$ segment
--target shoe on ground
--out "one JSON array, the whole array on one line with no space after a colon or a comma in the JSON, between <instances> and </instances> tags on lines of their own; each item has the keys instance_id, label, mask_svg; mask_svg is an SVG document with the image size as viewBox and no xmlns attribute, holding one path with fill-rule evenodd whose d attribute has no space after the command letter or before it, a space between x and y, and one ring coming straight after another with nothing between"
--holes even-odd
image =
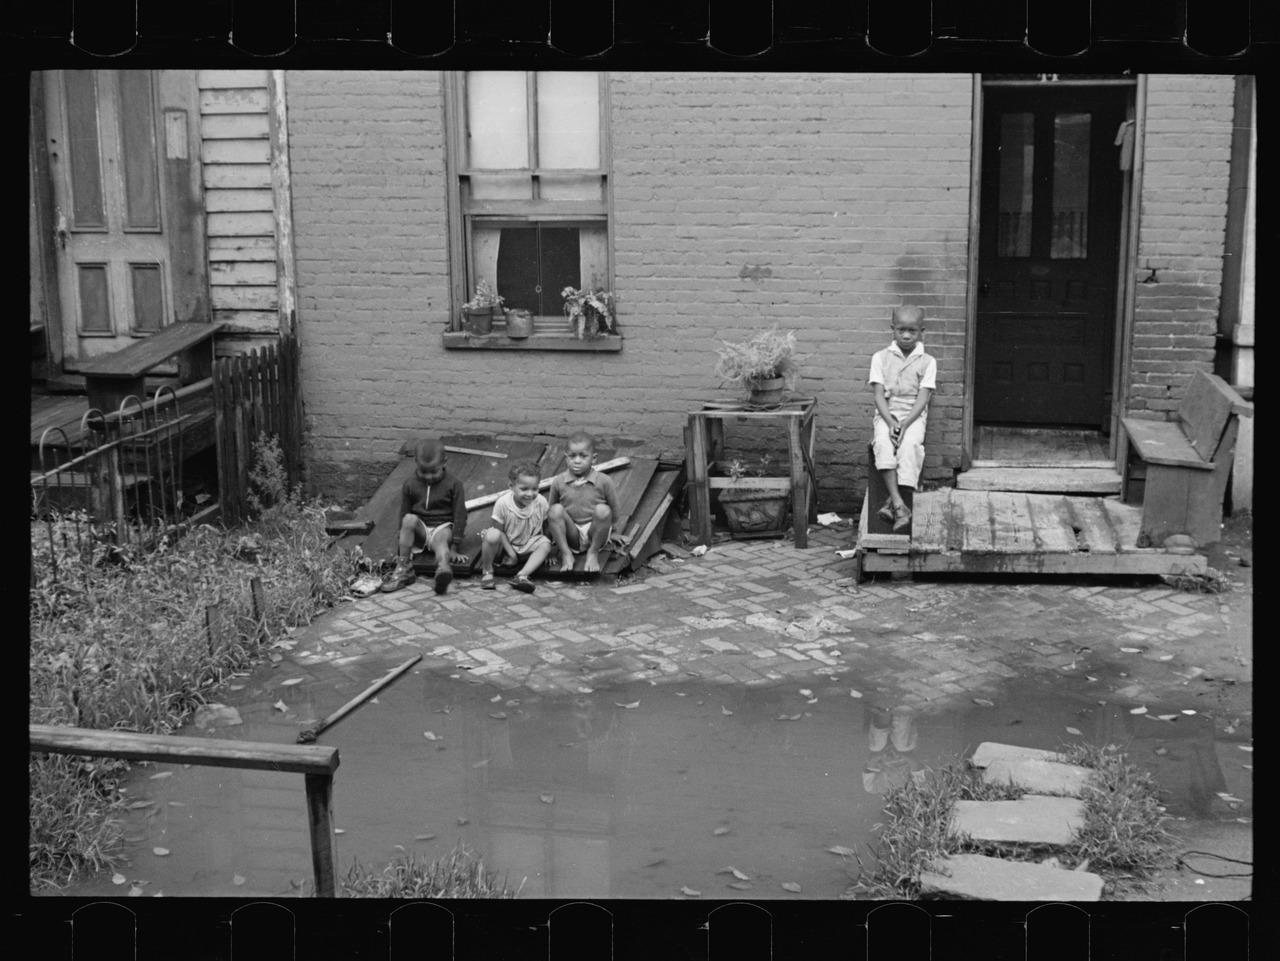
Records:
<instances>
[{"instance_id":1,"label":"shoe on ground","mask_svg":"<svg viewBox=\"0 0 1280 961\"><path fill-rule=\"evenodd\" d=\"M496 579L492 571L482 573L480 585L482 590L496 590Z\"/></svg>"},{"instance_id":2,"label":"shoe on ground","mask_svg":"<svg viewBox=\"0 0 1280 961\"><path fill-rule=\"evenodd\" d=\"M394 570L383 583L380 592L391 593L416 583L417 575L410 564L398 564Z\"/></svg>"},{"instance_id":3,"label":"shoe on ground","mask_svg":"<svg viewBox=\"0 0 1280 961\"><path fill-rule=\"evenodd\" d=\"M523 593L531 594L535 592L536 588L535 584L526 576L518 575L512 578L511 584L512 588Z\"/></svg>"},{"instance_id":4,"label":"shoe on ground","mask_svg":"<svg viewBox=\"0 0 1280 961\"><path fill-rule=\"evenodd\" d=\"M904 529L910 524L912 513L910 509L904 505L894 510L893 531L899 531Z\"/></svg>"},{"instance_id":5,"label":"shoe on ground","mask_svg":"<svg viewBox=\"0 0 1280 961\"><path fill-rule=\"evenodd\" d=\"M888 498L877 512L877 516L886 523L893 523L894 519L894 512L892 499Z\"/></svg>"},{"instance_id":6,"label":"shoe on ground","mask_svg":"<svg viewBox=\"0 0 1280 961\"><path fill-rule=\"evenodd\" d=\"M443 564L438 567L434 577L434 590L436 594L441 595L447 592L449 586L453 579L453 573L451 567L447 564Z\"/></svg>"}]
</instances>

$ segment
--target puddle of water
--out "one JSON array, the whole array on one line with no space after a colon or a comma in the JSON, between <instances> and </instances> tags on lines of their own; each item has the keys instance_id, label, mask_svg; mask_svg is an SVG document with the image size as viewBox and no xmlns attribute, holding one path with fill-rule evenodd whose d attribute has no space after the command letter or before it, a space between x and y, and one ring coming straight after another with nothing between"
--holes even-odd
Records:
<instances>
[{"instance_id":1,"label":"puddle of water","mask_svg":"<svg viewBox=\"0 0 1280 961\"><path fill-rule=\"evenodd\" d=\"M970 705L943 714L917 713L911 728L892 731L887 702L849 696L856 680L836 684L829 677L781 687L634 684L574 697L512 691L423 672L406 676L320 738L341 750L335 785L335 847L340 876L356 860L381 866L405 849L435 859L461 839L525 897L679 897L682 885L701 892L703 898L791 897L780 884L799 883L802 898L836 898L847 888L853 863L825 850L836 844L865 852L881 813L882 793L915 771L972 751L983 740L1048 748L1076 739L1124 745L1135 761L1151 769L1164 789L1172 815L1224 814L1217 792L1244 789L1222 771L1252 757L1213 740L1212 724L1201 715L1160 723L1127 713L1130 705L1097 705L1097 694L1058 679L1045 687L1018 681L1018 692L989 707ZM170 765L138 768L130 780L130 796L157 802L129 815L124 875L150 895L289 896L312 877L302 776ZM264 703L240 709L244 725L210 732L214 736L292 744L300 725ZM302 717L314 717L334 702L332 687L295 687L288 699ZM82 896L125 893L104 875L63 893ZM731 867L748 876L750 889L732 889ZM1252 816L1251 786L1247 804L1230 816Z\"/></svg>"}]
</instances>

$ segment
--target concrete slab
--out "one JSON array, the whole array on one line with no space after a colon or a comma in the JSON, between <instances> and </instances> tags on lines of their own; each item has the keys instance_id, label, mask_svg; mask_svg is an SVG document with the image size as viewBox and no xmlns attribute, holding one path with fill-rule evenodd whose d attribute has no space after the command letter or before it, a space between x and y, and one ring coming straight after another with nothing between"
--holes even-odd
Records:
<instances>
[{"instance_id":1,"label":"concrete slab","mask_svg":"<svg viewBox=\"0 0 1280 961\"><path fill-rule=\"evenodd\" d=\"M994 758L983 771L982 778L986 783L1009 784L1042 795L1063 795L1079 798L1092 771L1080 766L1037 759L1018 759Z\"/></svg>"},{"instance_id":2,"label":"concrete slab","mask_svg":"<svg viewBox=\"0 0 1280 961\"><path fill-rule=\"evenodd\" d=\"M1061 756L1052 751L993 742L981 742L969 761L975 768L986 768L993 759L1020 760L1025 759L1056 762L1061 760Z\"/></svg>"},{"instance_id":3,"label":"concrete slab","mask_svg":"<svg viewBox=\"0 0 1280 961\"><path fill-rule=\"evenodd\" d=\"M1046 865L1012 861L975 854L962 854L941 859L933 864L934 870L923 872L920 877L922 892L967 899L1003 901L1096 901L1100 899L1104 882L1102 877L1091 872L1066 870Z\"/></svg>"},{"instance_id":4,"label":"concrete slab","mask_svg":"<svg viewBox=\"0 0 1280 961\"><path fill-rule=\"evenodd\" d=\"M1078 799L1027 795L1017 801L958 801L954 805L950 830L952 834L963 834L978 840L1033 844L1067 845L1085 823L1084 803Z\"/></svg>"}]
</instances>

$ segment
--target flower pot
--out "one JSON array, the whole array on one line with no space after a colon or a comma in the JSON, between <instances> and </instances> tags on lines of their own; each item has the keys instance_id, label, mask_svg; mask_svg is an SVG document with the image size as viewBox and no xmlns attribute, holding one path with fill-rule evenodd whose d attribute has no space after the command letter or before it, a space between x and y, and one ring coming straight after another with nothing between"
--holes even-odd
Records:
<instances>
[{"instance_id":1,"label":"flower pot","mask_svg":"<svg viewBox=\"0 0 1280 961\"><path fill-rule=\"evenodd\" d=\"M754 382L751 386L751 391L748 403L753 407L764 407L775 406L781 403L785 387L785 378L778 377Z\"/></svg>"},{"instance_id":2,"label":"flower pot","mask_svg":"<svg viewBox=\"0 0 1280 961\"><path fill-rule=\"evenodd\" d=\"M725 488L720 491L719 502L732 533L756 535L784 530L789 517L790 493L771 489L741 489Z\"/></svg>"},{"instance_id":3,"label":"flower pot","mask_svg":"<svg viewBox=\"0 0 1280 961\"><path fill-rule=\"evenodd\" d=\"M480 309L464 308L464 328L469 335L480 336L490 335L492 329L492 321L493 317L491 308L487 307Z\"/></svg>"},{"instance_id":4,"label":"flower pot","mask_svg":"<svg viewBox=\"0 0 1280 961\"><path fill-rule=\"evenodd\" d=\"M529 310L519 309L507 313L507 336L516 339L528 338L533 332L533 319Z\"/></svg>"}]
</instances>

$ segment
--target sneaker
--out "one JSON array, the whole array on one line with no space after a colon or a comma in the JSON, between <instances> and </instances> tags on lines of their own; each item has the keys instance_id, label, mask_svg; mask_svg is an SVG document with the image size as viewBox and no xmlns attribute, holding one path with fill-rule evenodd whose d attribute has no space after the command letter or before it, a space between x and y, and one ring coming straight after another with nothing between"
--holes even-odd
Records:
<instances>
[{"instance_id":1,"label":"sneaker","mask_svg":"<svg viewBox=\"0 0 1280 961\"><path fill-rule=\"evenodd\" d=\"M385 593L390 593L411 585L416 582L417 576L411 564L407 563L397 563L395 569L382 584L381 591Z\"/></svg>"},{"instance_id":2,"label":"sneaker","mask_svg":"<svg viewBox=\"0 0 1280 961\"><path fill-rule=\"evenodd\" d=\"M496 580L492 571L482 573L480 585L482 590L496 590Z\"/></svg>"},{"instance_id":3,"label":"sneaker","mask_svg":"<svg viewBox=\"0 0 1280 961\"><path fill-rule=\"evenodd\" d=\"M918 737L914 721L915 711L909 706L900 706L893 709L891 734L893 745L896 750L903 753L909 752L915 749Z\"/></svg>"},{"instance_id":4,"label":"sneaker","mask_svg":"<svg viewBox=\"0 0 1280 961\"><path fill-rule=\"evenodd\" d=\"M453 579L453 573L451 568L447 563L439 566L434 577L434 590L436 594L441 595L447 592L449 585Z\"/></svg>"},{"instance_id":5,"label":"sneaker","mask_svg":"<svg viewBox=\"0 0 1280 961\"><path fill-rule=\"evenodd\" d=\"M877 516L886 523L892 524L894 520L894 512L892 499L888 498L877 512Z\"/></svg>"},{"instance_id":6,"label":"sneaker","mask_svg":"<svg viewBox=\"0 0 1280 961\"><path fill-rule=\"evenodd\" d=\"M904 529L910 524L912 513L910 509L905 504L894 510L893 531L899 531Z\"/></svg>"},{"instance_id":7,"label":"sneaker","mask_svg":"<svg viewBox=\"0 0 1280 961\"><path fill-rule=\"evenodd\" d=\"M512 588L523 593L533 594L536 589L536 587L528 577L523 575L517 575L510 580Z\"/></svg>"}]
</instances>

